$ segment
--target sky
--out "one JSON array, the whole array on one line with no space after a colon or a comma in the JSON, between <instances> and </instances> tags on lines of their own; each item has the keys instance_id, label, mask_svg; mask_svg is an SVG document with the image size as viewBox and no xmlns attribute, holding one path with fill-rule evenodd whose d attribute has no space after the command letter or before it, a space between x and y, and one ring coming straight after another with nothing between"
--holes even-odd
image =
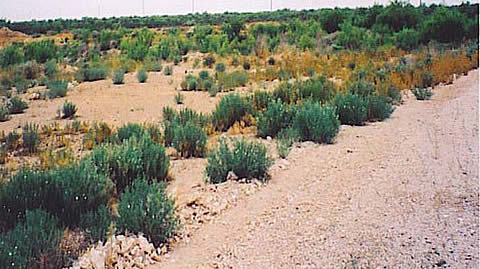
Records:
<instances>
[{"instance_id":1,"label":"sky","mask_svg":"<svg viewBox=\"0 0 480 269\"><path fill-rule=\"evenodd\" d=\"M15 21L50 19L59 18L103 17L140 15L169 15L186 14L192 12L192 2L194 12L201 12L216 13L228 11L233 12L250 12L270 10L270 2L272 1L273 9L281 9L286 8L299 10L304 9L331 7L346 7L369 6L373 5L374 3L387 4L390 0L346 0L340 1L330 0L0 0L0 18ZM448 5L456 4L460 4L463 0L421 0L427 4L434 3L444 3ZM418 5L420 0L410 0L412 4ZM471 0L472 3L478 3L479 0Z\"/></svg>"}]
</instances>

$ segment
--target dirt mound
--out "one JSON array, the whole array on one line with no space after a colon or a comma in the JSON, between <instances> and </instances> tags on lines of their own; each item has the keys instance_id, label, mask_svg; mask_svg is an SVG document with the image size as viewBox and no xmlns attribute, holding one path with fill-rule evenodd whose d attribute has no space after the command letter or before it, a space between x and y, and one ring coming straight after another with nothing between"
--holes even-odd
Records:
<instances>
[{"instance_id":1,"label":"dirt mound","mask_svg":"<svg viewBox=\"0 0 480 269\"><path fill-rule=\"evenodd\" d=\"M0 46L4 46L9 44L15 41L22 41L29 38L29 36L22 33L21 32L13 31L6 27L2 27L1 29L0 27Z\"/></svg>"}]
</instances>

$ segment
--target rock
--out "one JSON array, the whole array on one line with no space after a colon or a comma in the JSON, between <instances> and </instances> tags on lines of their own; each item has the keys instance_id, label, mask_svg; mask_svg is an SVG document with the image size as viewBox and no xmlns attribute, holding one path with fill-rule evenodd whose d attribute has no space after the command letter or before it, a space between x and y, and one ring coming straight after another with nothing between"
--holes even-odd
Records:
<instances>
[{"instance_id":1,"label":"rock","mask_svg":"<svg viewBox=\"0 0 480 269\"><path fill-rule=\"evenodd\" d=\"M29 94L27 97L28 100L39 100L41 96L40 93L36 92Z\"/></svg>"},{"instance_id":2,"label":"rock","mask_svg":"<svg viewBox=\"0 0 480 269\"><path fill-rule=\"evenodd\" d=\"M93 266L94 269L105 269L105 255L102 250L92 249L90 253L90 262Z\"/></svg>"},{"instance_id":3,"label":"rock","mask_svg":"<svg viewBox=\"0 0 480 269\"><path fill-rule=\"evenodd\" d=\"M73 83L69 82L67 86L67 89L70 90L74 88L75 87Z\"/></svg>"},{"instance_id":4,"label":"rock","mask_svg":"<svg viewBox=\"0 0 480 269\"><path fill-rule=\"evenodd\" d=\"M267 141L271 141L272 139L272 137L271 136L267 136L266 139Z\"/></svg>"},{"instance_id":5,"label":"rock","mask_svg":"<svg viewBox=\"0 0 480 269\"><path fill-rule=\"evenodd\" d=\"M238 176L232 171L229 171L227 175L227 179L226 177L227 180L231 180L235 181L238 180Z\"/></svg>"}]
</instances>

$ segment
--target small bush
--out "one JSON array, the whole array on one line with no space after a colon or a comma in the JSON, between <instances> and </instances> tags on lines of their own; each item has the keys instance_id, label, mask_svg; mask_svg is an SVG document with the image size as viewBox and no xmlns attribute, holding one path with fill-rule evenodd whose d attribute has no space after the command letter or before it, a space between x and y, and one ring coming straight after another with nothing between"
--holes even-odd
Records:
<instances>
[{"instance_id":1,"label":"small bush","mask_svg":"<svg viewBox=\"0 0 480 269\"><path fill-rule=\"evenodd\" d=\"M142 137L145 133L144 129L140 124L136 123L126 123L128 124L122 126L117 129L117 136L118 140L122 143L127 140L133 137L135 137L138 139Z\"/></svg>"},{"instance_id":2,"label":"small bush","mask_svg":"<svg viewBox=\"0 0 480 269\"><path fill-rule=\"evenodd\" d=\"M203 66L205 67L212 68L212 67L215 62L215 58L213 56L209 55L207 56L203 59Z\"/></svg>"},{"instance_id":3,"label":"small bush","mask_svg":"<svg viewBox=\"0 0 480 269\"><path fill-rule=\"evenodd\" d=\"M169 65L171 66L166 66L163 72L165 76L171 76L173 73L173 66Z\"/></svg>"},{"instance_id":4,"label":"small bush","mask_svg":"<svg viewBox=\"0 0 480 269\"><path fill-rule=\"evenodd\" d=\"M339 130L340 123L338 119L338 115L336 114L335 109L327 105L322 106L317 103L306 103L300 107L294 118L293 123L294 128L297 130L300 140L305 141L312 141L316 143L332 143Z\"/></svg>"},{"instance_id":5,"label":"small bush","mask_svg":"<svg viewBox=\"0 0 480 269\"><path fill-rule=\"evenodd\" d=\"M348 92L354 95L365 97L366 96L374 94L375 90L375 85L372 83L361 79L361 80L351 83L348 86Z\"/></svg>"},{"instance_id":6,"label":"small bush","mask_svg":"<svg viewBox=\"0 0 480 269\"><path fill-rule=\"evenodd\" d=\"M45 67L44 72L45 76L49 78L53 78L58 72L57 68L57 64L55 60L53 59L51 60L50 60L45 63Z\"/></svg>"},{"instance_id":7,"label":"small bush","mask_svg":"<svg viewBox=\"0 0 480 269\"><path fill-rule=\"evenodd\" d=\"M156 61L154 62L152 62L147 65L146 66L146 70L149 72L161 72L163 68L162 64L160 63L162 62Z\"/></svg>"},{"instance_id":8,"label":"small bush","mask_svg":"<svg viewBox=\"0 0 480 269\"><path fill-rule=\"evenodd\" d=\"M276 100L280 99L283 103L290 104L294 103L296 98L291 84L287 83L282 83L277 88L276 87L272 93L272 97L275 101Z\"/></svg>"},{"instance_id":9,"label":"small bush","mask_svg":"<svg viewBox=\"0 0 480 269\"><path fill-rule=\"evenodd\" d=\"M148 73L143 69L142 69L138 71L136 76L139 82L141 83L145 83L147 81L148 77Z\"/></svg>"},{"instance_id":10,"label":"small bush","mask_svg":"<svg viewBox=\"0 0 480 269\"><path fill-rule=\"evenodd\" d=\"M108 232L113 218L109 209L106 205L100 205L99 207L93 210L87 212L81 215L79 225L83 229L84 229L88 237L90 242L94 244L98 242L106 242L106 237Z\"/></svg>"},{"instance_id":11,"label":"small bush","mask_svg":"<svg viewBox=\"0 0 480 269\"><path fill-rule=\"evenodd\" d=\"M367 104L362 97L355 94L347 93L345 95L337 94L334 101L339 118L340 122L347 125L363 125L367 117Z\"/></svg>"},{"instance_id":12,"label":"small bush","mask_svg":"<svg viewBox=\"0 0 480 269\"><path fill-rule=\"evenodd\" d=\"M268 105L272 100L272 97L270 93L266 91L260 90L256 90L253 95L252 98L253 108L257 111L261 111L266 109Z\"/></svg>"},{"instance_id":13,"label":"small bush","mask_svg":"<svg viewBox=\"0 0 480 269\"><path fill-rule=\"evenodd\" d=\"M9 120L10 119L9 114L8 108L5 106L1 106L0 109L0 122L4 122Z\"/></svg>"},{"instance_id":14,"label":"small bush","mask_svg":"<svg viewBox=\"0 0 480 269\"><path fill-rule=\"evenodd\" d=\"M290 152L291 150L292 145L299 140L299 135L298 130L292 127L289 127L284 129L278 134L277 139L276 147L278 153L281 158L286 158Z\"/></svg>"},{"instance_id":15,"label":"small bush","mask_svg":"<svg viewBox=\"0 0 480 269\"><path fill-rule=\"evenodd\" d=\"M431 89L423 88L415 88L411 90L412 92L415 96L417 100L422 100L420 101L426 100L430 100L433 95L433 91L429 90Z\"/></svg>"},{"instance_id":16,"label":"small bush","mask_svg":"<svg viewBox=\"0 0 480 269\"><path fill-rule=\"evenodd\" d=\"M241 120L246 114L251 112L251 106L248 101L236 94L229 94L231 95L224 96L216 106L215 110L212 114L212 122L215 128L220 131L225 131L229 129L234 123Z\"/></svg>"},{"instance_id":17,"label":"small bush","mask_svg":"<svg viewBox=\"0 0 480 269\"><path fill-rule=\"evenodd\" d=\"M199 72L199 77L201 80L205 80L209 79L209 72L207 70L203 70Z\"/></svg>"},{"instance_id":18,"label":"small bush","mask_svg":"<svg viewBox=\"0 0 480 269\"><path fill-rule=\"evenodd\" d=\"M24 110L28 108L28 107L27 103L22 100L17 96L13 97L12 97L7 104L7 106L9 114L20 114L24 112Z\"/></svg>"},{"instance_id":19,"label":"small bush","mask_svg":"<svg viewBox=\"0 0 480 269\"><path fill-rule=\"evenodd\" d=\"M206 173L209 179L209 182L215 184L227 181L227 176L230 171L234 173L239 179L250 179L255 178L264 182L268 178L267 171L274 161L267 155L267 151L264 145L259 142L248 142L244 139L240 140L233 140L233 144L230 148L226 140L221 140L218 148L210 153L208 156L208 163L206 167Z\"/></svg>"},{"instance_id":20,"label":"small bush","mask_svg":"<svg viewBox=\"0 0 480 269\"><path fill-rule=\"evenodd\" d=\"M175 214L175 206L174 201L167 196L164 184L160 183L154 183L149 186L146 180L138 179L133 186L126 189L120 200L118 208L119 217L117 221L117 227L120 232L128 231L134 233L142 233L152 242L157 246L162 243L166 242L173 234L178 226L179 221Z\"/></svg>"},{"instance_id":21,"label":"small bush","mask_svg":"<svg viewBox=\"0 0 480 269\"><path fill-rule=\"evenodd\" d=\"M235 71L231 73L222 73L218 74L218 81L219 85L225 89L233 89L237 87L245 86L248 82L248 75L246 72L240 71Z\"/></svg>"},{"instance_id":22,"label":"small bush","mask_svg":"<svg viewBox=\"0 0 480 269\"><path fill-rule=\"evenodd\" d=\"M24 222L17 224L13 230L0 235L0 268L62 268L62 262L59 258L58 247L63 231L60 227L55 218L46 212L41 210L35 210L31 211L26 211L26 217Z\"/></svg>"},{"instance_id":23,"label":"small bush","mask_svg":"<svg viewBox=\"0 0 480 269\"><path fill-rule=\"evenodd\" d=\"M181 156L186 158L193 157L203 157L205 152L207 136L203 128L194 122L190 121L182 125L175 125L173 132L174 134L172 143L174 148L179 152Z\"/></svg>"},{"instance_id":24,"label":"small bush","mask_svg":"<svg viewBox=\"0 0 480 269\"><path fill-rule=\"evenodd\" d=\"M174 96L174 100L176 104L184 104L185 96L183 95L180 92L178 93Z\"/></svg>"},{"instance_id":25,"label":"small bush","mask_svg":"<svg viewBox=\"0 0 480 269\"><path fill-rule=\"evenodd\" d=\"M65 102L62 106L62 119L66 119L67 118L71 119L71 118L75 117L76 111L77 113L77 109L76 105L71 102L67 101L65 101Z\"/></svg>"},{"instance_id":26,"label":"small bush","mask_svg":"<svg viewBox=\"0 0 480 269\"><path fill-rule=\"evenodd\" d=\"M207 89L208 91L209 96L211 97L215 97L217 95L218 91L218 87L215 85L211 85L213 86Z\"/></svg>"},{"instance_id":27,"label":"small bush","mask_svg":"<svg viewBox=\"0 0 480 269\"><path fill-rule=\"evenodd\" d=\"M298 87L298 99L302 100L305 99L309 99L318 102L325 103L329 101L333 96L335 92L335 88L332 82L327 81L326 77L322 76L323 77L308 80L299 84Z\"/></svg>"},{"instance_id":28,"label":"small bush","mask_svg":"<svg viewBox=\"0 0 480 269\"><path fill-rule=\"evenodd\" d=\"M68 82L64 81L49 81L47 85L48 90L47 95L50 99L53 99L59 97L65 97L67 94Z\"/></svg>"},{"instance_id":29,"label":"small bush","mask_svg":"<svg viewBox=\"0 0 480 269\"><path fill-rule=\"evenodd\" d=\"M12 131L7 134L2 142L5 142L7 149L7 150L12 151L17 149L19 145L19 140L20 142L21 135L16 132L17 131Z\"/></svg>"},{"instance_id":30,"label":"small bush","mask_svg":"<svg viewBox=\"0 0 480 269\"><path fill-rule=\"evenodd\" d=\"M27 124L23 126L22 131L22 147L30 153L34 153L37 152L37 148L40 142L40 136L38 132L38 125L34 124Z\"/></svg>"},{"instance_id":31,"label":"small bush","mask_svg":"<svg viewBox=\"0 0 480 269\"><path fill-rule=\"evenodd\" d=\"M425 88L432 87L434 84L434 80L433 75L431 72L427 71L423 71L421 74L421 76L420 81L418 85L415 86L418 88Z\"/></svg>"},{"instance_id":32,"label":"small bush","mask_svg":"<svg viewBox=\"0 0 480 269\"><path fill-rule=\"evenodd\" d=\"M88 82L101 80L105 79L108 74L108 69L105 67L87 67L86 69L82 70L80 77L81 79L83 76L83 81L88 81Z\"/></svg>"},{"instance_id":33,"label":"small bush","mask_svg":"<svg viewBox=\"0 0 480 269\"><path fill-rule=\"evenodd\" d=\"M367 120L372 121L379 120L377 121L382 121L385 119L389 118L390 116L394 110L393 106L389 103L386 97L382 96L375 95L371 95L371 96L366 97L367 107Z\"/></svg>"},{"instance_id":34,"label":"small bush","mask_svg":"<svg viewBox=\"0 0 480 269\"><path fill-rule=\"evenodd\" d=\"M113 84L117 85L124 84L124 70L122 69L120 69L114 72L113 80Z\"/></svg>"},{"instance_id":35,"label":"small bush","mask_svg":"<svg viewBox=\"0 0 480 269\"><path fill-rule=\"evenodd\" d=\"M292 111L288 107L281 102L277 101L273 101L269 103L266 112L260 113L257 119L257 136L264 138L268 136L274 137L284 128L291 125L293 117Z\"/></svg>"},{"instance_id":36,"label":"small bush","mask_svg":"<svg viewBox=\"0 0 480 269\"><path fill-rule=\"evenodd\" d=\"M224 63L218 63L215 68L216 72L225 72L226 68Z\"/></svg>"},{"instance_id":37,"label":"small bush","mask_svg":"<svg viewBox=\"0 0 480 269\"><path fill-rule=\"evenodd\" d=\"M250 70L251 67L249 62L244 62L242 66L243 66L243 69L247 71Z\"/></svg>"}]
</instances>

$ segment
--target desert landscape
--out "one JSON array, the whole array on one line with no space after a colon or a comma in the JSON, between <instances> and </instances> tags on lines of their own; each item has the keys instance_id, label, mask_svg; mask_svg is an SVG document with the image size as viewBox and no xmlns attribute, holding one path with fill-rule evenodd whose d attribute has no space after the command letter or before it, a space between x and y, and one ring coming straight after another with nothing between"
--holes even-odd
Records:
<instances>
[{"instance_id":1,"label":"desert landscape","mask_svg":"<svg viewBox=\"0 0 480 269\"><path fill-rule=\"evenodd\" d=\"M389 4L358 8L290 10L250 13L200 13L172 16L64 19L37 21L0 21L0 175L0 268L474 268L479 266L479 83L478 4L416 6L395 0Z\"/></svg>"}]
</instances>

